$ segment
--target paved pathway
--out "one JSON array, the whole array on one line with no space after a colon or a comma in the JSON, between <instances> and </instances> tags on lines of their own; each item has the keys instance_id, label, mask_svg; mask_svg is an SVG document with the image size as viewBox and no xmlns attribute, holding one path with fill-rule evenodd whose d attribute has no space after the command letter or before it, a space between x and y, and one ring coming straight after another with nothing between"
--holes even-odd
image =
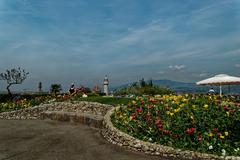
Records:
<instances>
[{"instance_id":1,"label":"paved pathway","mask_svg":"<svg viewBox=\"0 0 240 160\"><path fill-rule=\"evenodd\" d=\"M76 125L67 123L51 121L31 120L0 120L0 160L136 160L156 160L162 159L159 157L146 155L141 153L135 153L109 143L103 138L97 129L94 129L84 125Z\"/></svg>"}]
</instances>

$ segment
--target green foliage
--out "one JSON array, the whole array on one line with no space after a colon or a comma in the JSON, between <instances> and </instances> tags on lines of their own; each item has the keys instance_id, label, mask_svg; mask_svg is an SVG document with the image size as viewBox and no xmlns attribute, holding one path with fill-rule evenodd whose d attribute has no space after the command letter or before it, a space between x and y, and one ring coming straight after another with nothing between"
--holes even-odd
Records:
<instances>
[{"instance_id":1,"label":"green foliage","mask_svg":"<svg viewBox=\"0 0 240 160\"><path fill-rule=\"evenodd\" d=\"M146 83L143 77L141 81L140 79L140 87L145 87L146 85Z\"/></svg>"},{"instance_id":2,"label":"green foliage","mask_svg":"<svg viewBox=\"0 0 240 160\"><path fill-rule=\"evenodd\" d=\"M152 95L156 95L161 94L159 95L165 94L169 94L173 93L169 88L163 87L154 86L148 85L143 86L145 87L136 86L132 86L118 90L115 94L116 95L125 95L129 94L138 95L145 95L143 94Z\"/></svg>"},{"instance_id":3,"label":"green foliage","mask_svg":"<svg viewBox=\"0 0 240 160\"><path fill-rule=\"evenodd\" d=\"M162 96L138 98L135 100L125 108L121 108L112 115L112 121L115 126L121 130L135 137L145 141L153 142L173 147L220 155L231 155L240 156L240 111L239 96L234 97L220 97L213 95L205 96L207 95L164 95Z\"/></svg>"},{"instance_id":4,"label":"green foliage","mask_svg":"<svg viewBox=\"0 0 240 160\"><path fill-rule=\"evenodd\" d=\"M58 93L62 90L61 84L52 84L50 89L51 93L57 94Z\"/></svg>"}]
</instances>

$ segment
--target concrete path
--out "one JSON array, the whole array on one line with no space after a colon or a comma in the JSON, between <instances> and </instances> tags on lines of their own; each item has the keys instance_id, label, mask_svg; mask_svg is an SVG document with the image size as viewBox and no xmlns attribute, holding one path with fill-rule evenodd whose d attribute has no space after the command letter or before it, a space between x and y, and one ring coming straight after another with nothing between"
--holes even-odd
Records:
<instances>
[{"instance_id":1,"label":"concrete path","mask_svg":"<svg viewBox=\"0 0 240 160\"><path fill-rule=\"evenodd\" d=\"M77 125L66 123L47 120L42 121L40 120L0 120L0 160L136 160L156 160L162 159L159 157L146 155L141 153L135 153L109 143L103 138L97 129L94 129L84 125Z\"/></svg>"}]
</instances>

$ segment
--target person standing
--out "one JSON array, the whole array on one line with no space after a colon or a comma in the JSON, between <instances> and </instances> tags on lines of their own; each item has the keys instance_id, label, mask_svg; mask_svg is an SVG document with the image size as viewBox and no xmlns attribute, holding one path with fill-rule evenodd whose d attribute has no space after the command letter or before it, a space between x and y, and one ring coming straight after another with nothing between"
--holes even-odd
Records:
<instances>
[{"instance_id":1,"label":"person standing","mask_svg":"<svg viewBox=\"0 0 240 160\"><path fill-rule=\"evenodd\" d=\"M72 83L70 87L69 92L72 96L76 91L74 83Z\"/></svg>"}]
</instances>

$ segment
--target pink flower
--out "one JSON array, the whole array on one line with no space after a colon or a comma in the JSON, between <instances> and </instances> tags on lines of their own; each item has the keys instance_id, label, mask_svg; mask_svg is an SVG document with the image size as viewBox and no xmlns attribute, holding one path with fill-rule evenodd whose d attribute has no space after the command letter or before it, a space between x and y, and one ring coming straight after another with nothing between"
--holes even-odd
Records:
<instances>
[{"instance_id":1,"label":"pink flower","mask_svg":"<svg viewBox=\"0 0 240 160\"><path fill-rule=\"evenodd\" d=\"M152 109L154 107L152 105L148 105L148 109Z\"/></svg>"}]
</instances>

